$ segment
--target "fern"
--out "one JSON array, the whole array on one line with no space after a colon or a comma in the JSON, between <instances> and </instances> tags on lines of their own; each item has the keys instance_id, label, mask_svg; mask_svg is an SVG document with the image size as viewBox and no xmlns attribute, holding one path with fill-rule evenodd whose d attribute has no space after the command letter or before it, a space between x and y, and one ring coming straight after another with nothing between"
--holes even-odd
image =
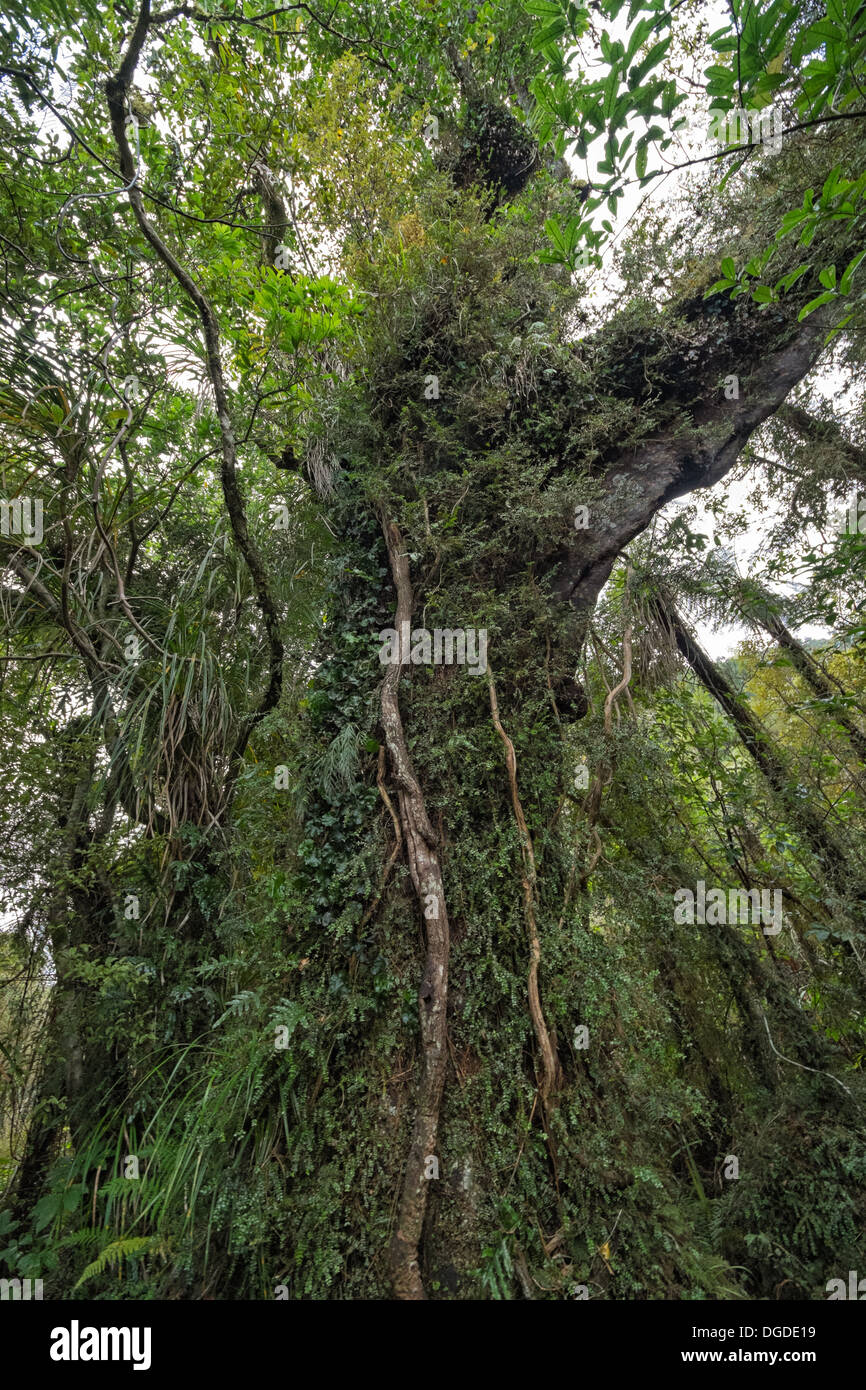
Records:
<instances>
[{"instance_id":1,"label":"fern","mask_svg":"<svg viewBox=\"0 0 866 1390\"><path fill-rule=\"evenodd\" d=\"M315 763L312 772L312 778L317 781L328 798L335 800L341 787L350 788L357 777L360 764L359 755L359 731L353 723L347 722Z\"/></svg>"},{"instance_id":2,"label":"fern","mask_svg":"<svg viewBox=\"0 0 866 1390\"><path fill-rule=\"evenodd\" d=\"M78 1248L97 1245L104 1232L89 1226L63 1236L57 1243L58 1248L74 1247Z\"/></svg>"},{"instance_id":3,"label":"fern","mask_svg":"<svg viewBox=\"0 0 866 1390\"><path fill-rule=\"evenodd\" d=\"M258 991L246 990L238 993L229 1000L227 1008L213 1026L216 1027L223 1023L227 1017L242 1017L253 1007L258 1008L261 1004L261 999Z\"/></svg>"},{"instance_id":4,"label":"fern","mask_svg":"<svg viewBox=\"0 0 866 1390\"><path fill-rule=\"evenodd\" d=\"M493 1299L499 1301L507 1301L511 1299L511 1282L513 1274L513 1266L508 1238L504 1236L497 1246L485 1248L483 1252L484 1263L480 1272L481 1283Z\"/></svg>"},{"instance_id":5,"label":"fern","mask_svg":"<svg viewBox=\"0 0 866 1390\"><path fill-rule=\"evenodd\" d=\"M164 1245L158 1236L122 1238L106 1246L96 1259L85 1268L73 1289L78 1289L83 1283L103 1273L109 1266L113 1267L126 1258L137 1257L147 1252L155 1252Z\"/></svg>"}]
</instances>

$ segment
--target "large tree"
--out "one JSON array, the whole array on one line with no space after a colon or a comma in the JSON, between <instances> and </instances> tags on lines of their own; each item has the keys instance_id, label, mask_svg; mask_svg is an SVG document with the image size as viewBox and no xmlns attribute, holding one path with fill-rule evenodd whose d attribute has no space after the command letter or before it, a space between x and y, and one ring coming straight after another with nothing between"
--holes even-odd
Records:
<instances>
[{"instance_id":1,"label":"large tree","mask_svg":"<svg viewBox=\"0 0 866 1390\"><path fill-rule=\"evenodd\" d=\"M3 47L4 126L13 164L3 180L6 493L45 504L41 542L3 533L7 744L14 749L13 701L26 703L21 793L10 805L6 879L20 913L15 959L39 962L37 1001L16 985L24 1038L51 985L42 1075L29 1077L11 1203L14 1257L53 1263L62 1289L125 1260L127 1293L159 1280L195 1296L527 1296L724 1296L744 1285L766 1297L783 1283L810 1297L855 1253L866 1180L858 1148L857 1040L863 1022L861 801L828 799L863 739L856 672L838 689L775 613L767 628L820 699L833 699L851 743L823 742L810 789L677 608L684 533L668 506L743 469L788 466L816 496L815 525L848 474L795 455L797 439L857 462L862 446L788 398L822 364L857 359L860 330L862 23L855 10L733 4L727 28L708 35L701 5L494 6L178 4L159 11L144 3L35 14ZM673 894L699 880L784 890L787 927L778 938L749 923L679 925ZM699 112L784 111L778 152L749 135L699 157L681 147L683 101L696 88ZM420 629L485 634L475 662L435 662ZM815 588L860 578L856 535L815 559ZM672 158L696 171L663 215L645 202ZM649 189L618 247L609 218L630 186ZM789 1240L791 1216L820 1173L822 1190ZM815 1148L789 1152L807 1122ZM101 1217L75 1217L84 1191Z\"/></svg>"}]
</instances>

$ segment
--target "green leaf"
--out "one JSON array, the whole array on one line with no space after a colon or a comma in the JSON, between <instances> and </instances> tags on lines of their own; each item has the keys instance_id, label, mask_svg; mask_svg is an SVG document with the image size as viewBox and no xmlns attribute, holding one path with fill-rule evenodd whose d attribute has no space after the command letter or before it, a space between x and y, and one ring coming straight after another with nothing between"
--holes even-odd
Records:
<instances>
[{"instance_id":1,"label":"green leaf","mask_svg":"<svg viewBox=\"0 0 866 1390\"><path fill-rule=\"evenodd\" d=\"M109 1244L92 1263L85 1268L77 1282L73 1287L77 1289L86 1281L104 1272L107 1267L119 1264L123 1259L140 1256L147 1252L159 1250L164 1244L158 1236L122 1238Z\"/></svg>"},{"instance_id":2,"label":"green leaf","mask_svg":"<svg viewBox=\"0 0 866 1390\"><path fill-rule=\"evenodd\" d=\"M838 183L841 170L841 166L837 165L828 176L823 186L820 201L821 205L826 206L832 198L838 187Z\"/></svg>"},{"instance_id":3,"label":"green leaf","mask_svg":"<svg viewBox=\"0 0 866 1390\"><path fill-rule=\"evenodd\" d=\"M842 276L839 285L840 292L843 294L849 294L851 282L855 271L866 255L866 248L851 259Z\"/></svg>"},{"instance_id":4,"label":"green leaf","mask_svg":"<svg viewBox=\"0 0 866 1390\"><path fill-rule=\"evenodd\" d=\"M819 281L826 289L831 290L835 289L836 285L836 270L835 265L831 265L822 269L819 274Z\"/></svg>"},{"instance_id":5,"label":"green leaf","mask_svg":"<svg viewBox=\"0 0 866 1390\"><path fill-rule=\"evenodd\" d=\"M533 35L531 47L533 52L537 53L545 48L549 44L562 37L566 33L568 26L566 18L561 15L551 21Z\"/></svg>"},{"instance_id":6,"label":"green leaf","mask_svg":"<svg viewBox=\"0 0 866 1390\"><path fill-rule=\"evenodd\" d=\"M60 1212L62 1204L62 1195L54 1191L50 1191L38 1200L34 1208L35 1228L37 1232L42 1231L54 1221Z\"/></svg>"},{"instance_id":7,"label":"green leaf","mask_svg":"<svg viewBox=\"0 0 866 1390\"><path fill-rule=\"evenodd\" d=\"M624 66L628 65L638 50L648 39L654 28L654 21L644 17L634 28L630 36L627 48L624 57Z\"/></svg>"},{"instance_id":8,"label":"green leaf","mask_svg":"<svg viewBox=\"0 0 866 1390\"><path fill-rule=\"evenodd\" d=\"M524 7L527 13L537 17L548 19L558 16L562 13L562 7L554 0L525 0Z\"/></svg>"},{"instance_id":9,"label":"green leaf","mask_svg":"<svg viewBox=\"0 0 866 1390\"><path fill-rule=\"evenodd\" d=\"M723 279L714 283L704 294L703 298L706 299L722 291L730 289L736 282L729 279Z\"/></svg>"},{"instance_id":10,"label":"green leaf","mask_svg":"<svg viewBox=\"0 0 866 1390\"><path fill-rule=\"evenodd\" d=\"M810 301L800 312L798 316L798 321L802 321L818 308L829 301L837 297L834 291L828 291L823 294Z\"/></svg>"},{"instance_id":11,"label":"green leaf","mask_svg":"<svg viewBox=\"0 0 866 1390\"><path fill-rule=\"evenodd\" d=\"M609 73L604 86L603 108L604 120L609 121L615 106L620 77L618 67L612 67Z\"/></svg>"},{"instance_id":12,"label":"green leaf","mask_svg":"<svg viewBox=\"0 0 866 1390\"><path fill-rule=\"evenodd\" d=\"M647 74L660 63L671 43L673 37L669 35L655 44L649 51L643 60L632 69L630 75L630 84L634 87L640 86Z\"/></svg>"},{"instance_id":13,"label":"green leaf","mask_svg":"<svg viewBox=\"0 0 866 1390\"><path fill-rule=\"evenodd\" d=\"M806 208L801 207L791 210L784 215L776 236L777 241L783 239L793 228L801 223L809 214Z\"/></svg>"},{"instance_id":14,"label":"green leaf","mask_svg":"<svg viewBox=\"0 0 866 1390\"><path fill-rule=\"evenodd\" d=\"M775 287L776 291L783 290L787 293L801 276L807 272L811 267L811 263L802 263L802 264L779 280Z\"/></svg>"}]
</instances>

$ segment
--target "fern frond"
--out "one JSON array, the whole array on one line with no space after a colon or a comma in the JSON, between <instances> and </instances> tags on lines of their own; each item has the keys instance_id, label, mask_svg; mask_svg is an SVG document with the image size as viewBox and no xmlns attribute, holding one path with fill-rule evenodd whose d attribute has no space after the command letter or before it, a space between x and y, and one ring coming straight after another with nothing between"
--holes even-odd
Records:
<instances>
[{"instance_id":1,"label":"fern frond","mask_svg":"<svg viewBox=\"0 0 866 1390\"><path fill-rule=\"evenodd\" d=\"M164 1243L158 1236L140 1237L122 1238L106 1246L96 1259L87 1266L74 1286L75 1290L85 1282L103 1273L107 1267L119 1264L123 1259L140 1256L149 1252L154 1252L162 1248Z\"/></svg>"}]
</instances>

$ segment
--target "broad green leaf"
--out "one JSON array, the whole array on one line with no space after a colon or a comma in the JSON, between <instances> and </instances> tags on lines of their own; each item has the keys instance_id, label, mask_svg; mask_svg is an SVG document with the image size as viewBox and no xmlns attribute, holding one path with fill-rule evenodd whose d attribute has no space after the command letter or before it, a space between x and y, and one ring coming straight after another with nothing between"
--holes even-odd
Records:
<instances>
[{"instance_id":1,"label":"broad green leaf","mask_svg":"<svg viewBox=\"0 0 866 1390\"><path fill-rule=\"evenodd\" d=\"M813 299L805 306L801 310L798 316L798 321L802 321L818 308L824 304L837 297L834 291L828 291L823 294Z\"/></svg>"}]
</instances>

